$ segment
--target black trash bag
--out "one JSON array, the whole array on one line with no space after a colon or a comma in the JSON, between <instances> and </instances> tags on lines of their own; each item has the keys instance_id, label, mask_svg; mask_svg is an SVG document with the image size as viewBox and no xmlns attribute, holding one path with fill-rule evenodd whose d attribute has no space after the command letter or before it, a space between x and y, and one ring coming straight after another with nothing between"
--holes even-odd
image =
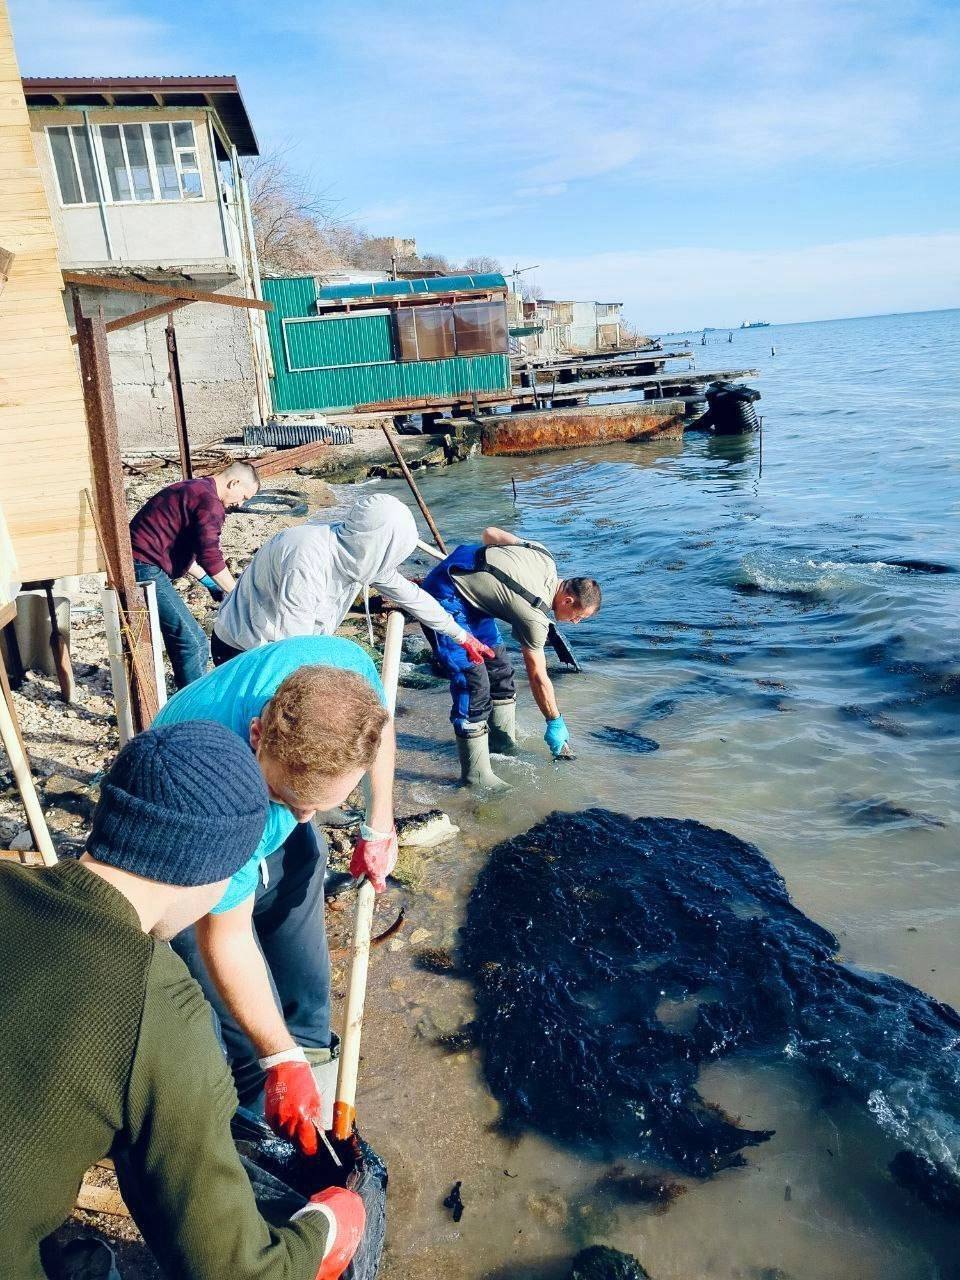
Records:
<instances>
[{"instance_id":1,"label":"black trash bag","mask_svg":"<svg viewBox=\"0 0 960 1280\"><path fill-rule=\"evenodd\" d=\"M103 1239L89 1235L83 1235L60 1245L50 1238L41 1247L42 1265L49 1280L121 1280L113 1251Z\"/></svg>"},{"instance_id":2,"label":"black trash bag","mask_svg":"<svg viewBox=\"0 0 960 1280\"><path fill-rule=\"evenodd\" d=\"M333 1144L343 1166L338 1168L322 1143L316 1157L303 1157L293 1143L276 1136L266 1123L243 1108L239 1108L232 1122L234 1140L251 1180L262 1214L275 1225L281 1225L315 1193L329 1186L340 1185L357 1192L363 1200L366 1213L364 1235L351 1263L344 1273L344 1280L374 1280L378 1273L385 1243L387 1170L377 1154L356 1132L348 1142Z\"/></svg>"},{"instance_id":3,"label":"black trash bag","mask_svg":"<svg viewBox=\"0 0 960 1280\"><path fill-rule=\"evenodd\" d=\"M960 1015L897 978L852 970L837 962L837 940L792 905L781 877L755 846L691 820L626 817L597 807L578 814L557 813L493 850L468 903L461 953L464 968L476 984L479 1035L488 1085L500 1101L507 1127L530 1127L596 1158L649 1160L701 1177L744 1162L743 1151L772 1135L743 1127L701 1098L696 1087L701 1066L741 1051L806 1065L833 1091L866 1107L884 1131L926 1162L900 1161L896 1173L921 1196L943 1208L949 1201L943 1184L960 1189L956 1160L960 1147Z\"/></svg>"}]
</instances>

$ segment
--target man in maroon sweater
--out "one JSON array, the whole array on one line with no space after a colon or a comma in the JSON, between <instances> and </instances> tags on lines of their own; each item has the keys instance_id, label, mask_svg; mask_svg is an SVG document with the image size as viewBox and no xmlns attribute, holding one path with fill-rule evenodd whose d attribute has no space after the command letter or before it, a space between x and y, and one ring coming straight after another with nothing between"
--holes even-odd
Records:
<instances>
[{"instance_id":1,"label":"man in maroon sweater","mask_svg":"<svg viewBox=\"0 0 960 1280\"><path fill-rule=\"evenodd\" d=\"M173 580L186 574L192 575L220 599L236 585L220 548L220 536L227 510L239 506L259 491L260 483L255 467L245 462L236 462L212 476L175 483L157 492L137 513L130 524L136 581L155 583L160 627L178 690L204 675L209 661L209 643L205 633L174 586Z\"/></svg>"}]
</instances>

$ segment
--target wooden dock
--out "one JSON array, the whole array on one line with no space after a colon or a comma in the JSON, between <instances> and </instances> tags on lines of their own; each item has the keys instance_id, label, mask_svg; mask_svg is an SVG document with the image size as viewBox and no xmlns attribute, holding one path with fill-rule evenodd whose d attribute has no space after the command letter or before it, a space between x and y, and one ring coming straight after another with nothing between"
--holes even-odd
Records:
<instances>
[{"instance_id":1,"label":"wooden dock","mask_svg":"<svg viewBox=\"0 0 960 1280\"><path fill-rule=\"evenodd\" d=\"M456 417L479 416L506 408L520 410L586 403L591 395L643 391L646 400L691 396L718 379L733 380L759 375L755 368L703 372L692 370L666 370L652 374L612 378L585 378L575 383L537 382L536 387L514 387L509 390L486 391L449 396L383 401L362 406L362 413L392 413L399 418L416 414L424 415L424 430L433 430L446 413ZM324 415L353 412L350 407L332 406L323 410ZM290 415L299 419L304 415Z\"/></svg>"},{"instance_id":2,"label":"wooden dock","mask_svg":"<svg viewBox=\"0 0 960 1280\"><path fill-rule=\"evenodd\" d=\"M683 348L665 349L657 347L640 349L630 352L612 352L537 360L522 358L513 360L513 379L515 384L523 386L542 385L544 381L565 383L605 376L625 376L646 374L659 371L667 361L692 358L692 349Z\"/></svg>"},{"instance_id":3,"label":"wooden dock","mask_svg":"<svg viewBox=\"0 0 960 1280\"><path fill-rule=\"evenodd\" d=\"M719 379L736 380L759 375L757 369L735 369L731 370L704 372L688 370L667 370L651 374L623 377L601 378L584 378L572 384L538 382L535 388L516 388L510 393L500 393L519 404L556 405L583 403L589 396L614 392L643 390L648 399L689 395Z\"/></svg>"}]
</instances>

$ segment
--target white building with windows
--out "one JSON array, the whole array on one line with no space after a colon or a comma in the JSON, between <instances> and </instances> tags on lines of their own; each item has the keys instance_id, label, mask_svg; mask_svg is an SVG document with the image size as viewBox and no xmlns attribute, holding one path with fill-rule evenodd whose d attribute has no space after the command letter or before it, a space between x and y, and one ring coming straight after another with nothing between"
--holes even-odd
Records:
<instances>
[{"instance_id":1,"label":"white building with windows","mask_svg":"<svg viewBox=\"0 0 960 1280\"><path fill-rule=\"evenodd\" d=\"M257 142L234 77L127 77L123 78L28 78L23 81L34 141L57 236L61 268L104 278L122 276L254 297L259 280L241 160L258 154ZM199 445L258 421L270 410L266 400L268 348L259 313L197 302L175 313L190 439ZM111 334L111 362L123 446L176 450L164 328L162 316ZM81 291L85 311L103 306L108 321L157 303L157 298L84 286ZM72 304L65 298L72 323Z\"/></svg>"}]
</instances>

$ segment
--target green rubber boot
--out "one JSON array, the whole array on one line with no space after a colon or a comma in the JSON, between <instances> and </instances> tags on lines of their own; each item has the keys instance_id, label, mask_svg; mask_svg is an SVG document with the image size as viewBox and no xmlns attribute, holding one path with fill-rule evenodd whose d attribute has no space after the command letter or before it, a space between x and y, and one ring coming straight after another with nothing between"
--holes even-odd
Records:
<instances>
[{"instance_id":1,"label":"green rubber boot","mask_svg":"<svg viewBox=\"0 0 960 1280\"><path fill-rule=\"evenodd\" d=\"M490 752L502 755L512 756L517 754L516 717L516 699L503 701L494 701L488 723Z\"/></svg>"},{"instance_id":2,"label":"green rubber boot","mask_svg":"<svg viewBox=\"0 0 960 1280\"><path fill-rule=\"evenodd\" d=\"M461 767L461 784L478 790L497 791L509 789L508 785L494 774L490 764L488 733L485 726L482 731L469 736L456 735L457 746Z\"/></svg>"}]
</instances>

